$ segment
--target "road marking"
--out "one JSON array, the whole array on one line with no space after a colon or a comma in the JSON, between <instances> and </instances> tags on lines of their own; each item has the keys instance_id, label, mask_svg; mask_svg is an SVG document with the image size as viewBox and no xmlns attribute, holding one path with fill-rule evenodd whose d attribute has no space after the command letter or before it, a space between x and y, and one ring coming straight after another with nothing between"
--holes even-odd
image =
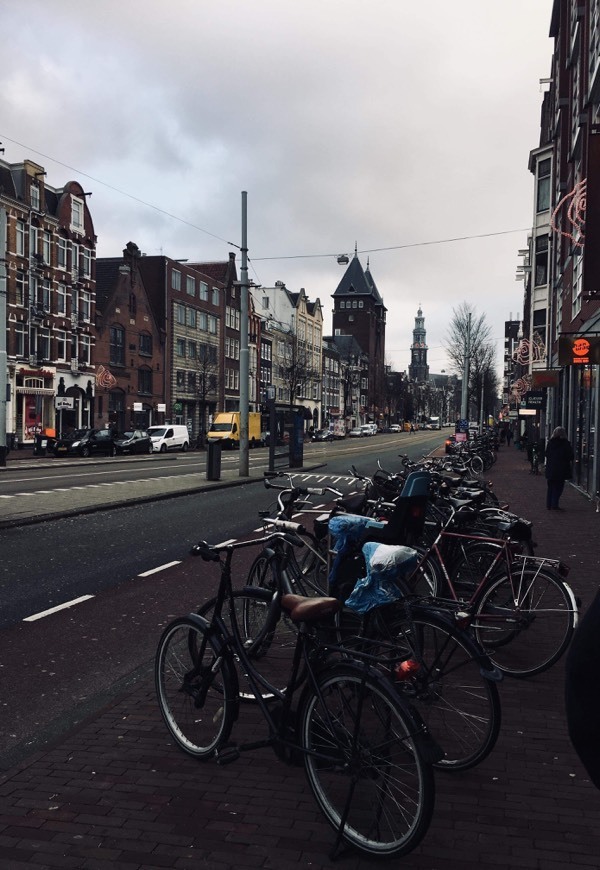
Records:
<instances>
[{"instance_id":1,"label":"road marking","mask_svg":"<svg viewBox=\"0 0 600 870\"><path fill-rule=\"evenodd\" d=\"M237 539L229 539L224 541L212 546L216 547L224 547L229 545L235 543Z\"/></svg>"},{"instance_id":2,"label":"road marking","mask_svg":"<svg viewBox=\"0 0 600 870\"><path fill-rule=\"evenodd\" d=\"M25 618L21 621L34 621L42 618L46 616L71 607L94 597L93 595L85 595L80 597L56 606Z\"/></svg>"},{"instance_id":3,"label":"road marking","mask_svg":"<svg viewBox=\"0 0 600 870\"><path fill-rule=\"evenodd\" d=\"M0 498L4 498L7 499L12 498L15 496L13 495L0 495Z\"/></svg>"},{"instance_id":4,"label":"road marking","mask_svg":"<svg viewBox=\"0 0 600 870\"><path fill-rule=\"evenodd\" d=\"M136 576L141 577L146 577L161 571L177 565L181 564L181 560L175 560L160 566L141 573Z\"/></svg>"}]
</instances>

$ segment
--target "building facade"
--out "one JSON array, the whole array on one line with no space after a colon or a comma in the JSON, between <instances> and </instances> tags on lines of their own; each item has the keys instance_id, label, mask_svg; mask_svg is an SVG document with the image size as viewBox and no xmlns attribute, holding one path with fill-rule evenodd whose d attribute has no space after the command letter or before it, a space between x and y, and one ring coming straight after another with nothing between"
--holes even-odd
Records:
<instances>
[{"instance_id":1,"label":"building facade","mask_svg":"<svg viewBox=\"0 0 600 870\"><path fill-rule=\"evenodd\" d=\"M95 389L95 376L92 361L94 339L96 238L87 200L88 194L78 182L72 180L59 189L48 185L44 168L29 160L13 165L0 159L0 206L6 214L7 373L8 379L7 436L21 443L33 443L36 434L43 432L53 434L68 426L77 428L92 426Z\"/></svg>"}]
</instances>

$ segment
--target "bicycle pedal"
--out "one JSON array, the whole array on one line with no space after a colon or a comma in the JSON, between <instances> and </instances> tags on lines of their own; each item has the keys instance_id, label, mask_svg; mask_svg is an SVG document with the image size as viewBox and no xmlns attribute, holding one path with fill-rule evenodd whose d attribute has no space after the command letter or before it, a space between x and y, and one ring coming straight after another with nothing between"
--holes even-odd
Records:
<instances>
[{"instance_id":1,"label":"bicycle pedal","mask_svg":"<svg viewBox=\"0 0 600 870\"><path fill-rule=\"evenodd\" d=\"M225 746L215 752L217 764L222 765L230 764L238 759L241 754L237 745L232 745L228 746Z\"/></svg>"}]
</instances>

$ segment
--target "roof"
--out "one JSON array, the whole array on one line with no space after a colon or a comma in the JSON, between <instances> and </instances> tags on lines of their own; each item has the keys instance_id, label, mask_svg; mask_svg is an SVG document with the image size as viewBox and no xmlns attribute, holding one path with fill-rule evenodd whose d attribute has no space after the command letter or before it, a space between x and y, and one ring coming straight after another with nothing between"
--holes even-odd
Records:
<instances>
[{"instance_id":1,"label":"roof","mask_svg":"<svg viewBox=\"0 0 600 870\"><path fill-rule=\"evenodd\" d=\"M359 295L372 297L377 305L383 305L383 301L374 281L368 265L366 272L363 268L357 255L355 254L347 268L345 273L333 295L334 296Z\"/></svg>"},{"instance_id":2,"label":"roof","mask_svg":"<svg viewBox=\"0 0 600 870\"><path fill-rule=\"evenodd\" d=\"M119 278L119 266L124 262L121 256L116 258L98 258L96 261L96 305L101 311L113 290Z\"/></svg>"}]
</instances>

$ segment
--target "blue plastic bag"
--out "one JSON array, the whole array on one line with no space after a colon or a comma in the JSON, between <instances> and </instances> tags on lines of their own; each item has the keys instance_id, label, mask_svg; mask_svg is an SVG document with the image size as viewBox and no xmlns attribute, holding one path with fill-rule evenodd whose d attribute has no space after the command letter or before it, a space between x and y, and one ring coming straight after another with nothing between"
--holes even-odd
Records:
<instances>
[{"instance_id":1,"label":"blue plastic bag","mask_svg":"<svg viewBox=\"0 0 600 870\"><path fill-rule=\"evenodd\" d=\"M350 514L340 514L330 518L328 526L336 556L330 571L328 582L331 586L335 584L339 567L345 555L357 544L361 541L368 528L382 528L385 524L368 517Z\"/></svg>"},{"instance_id":2,"label":"blue plastic bag","mask_svg":"<svg viewBox=\"0 0 600 870\"><path fill-rule=\"evenodd\" d=\"M414 549L404 546L368 542L363 545L362 550L366 562L367 576L357 581L353 591L344 604L358 614L363 614L374 608L400 600L404 594L394 581L409 576L418 563L418 553Z\"/></svg>"}]
</instances>

